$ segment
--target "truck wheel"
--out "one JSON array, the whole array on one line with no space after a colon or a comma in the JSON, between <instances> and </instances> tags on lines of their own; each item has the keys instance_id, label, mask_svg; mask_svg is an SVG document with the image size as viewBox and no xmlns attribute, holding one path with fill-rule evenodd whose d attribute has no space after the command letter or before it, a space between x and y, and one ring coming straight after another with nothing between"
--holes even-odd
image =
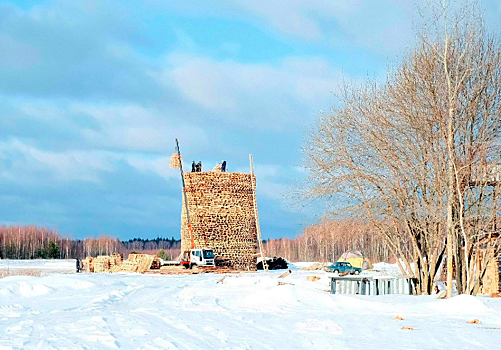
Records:
<instances>
[{"instance_id":1,"label":"truck wheel","mask_svg":"<svg viewBox=\"0 0 501 350\"><path fill-rule=\"evenodd\" d=\"M332 271L335 273L339 273L339 270L335 269L337 270Z\"/></svg>"},{"instance_id":2,"label":"truck wheel","mask_svg":"<svg viewBox=\"0 0 501 350\"><path fill-rule=\"evenodd\" d=\"M191 262L189 265L189 269L192 269L193 268L193 264Z\"/></svg>"},{"instance_id":3,"label":"truck wheel","mask_svg":"<svg viewBox=\"0 0 501 350\"><path fill-rule=\"evenodd\" d=\"M359 275L360 272L357 270L353 273L356 275Z\"/></svg>"}]
</instances>

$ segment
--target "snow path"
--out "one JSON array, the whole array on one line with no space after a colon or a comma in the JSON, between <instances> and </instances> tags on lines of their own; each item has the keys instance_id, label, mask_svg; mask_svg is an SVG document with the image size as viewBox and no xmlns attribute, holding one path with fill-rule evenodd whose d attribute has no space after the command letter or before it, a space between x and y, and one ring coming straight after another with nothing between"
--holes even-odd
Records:
<instances>
[{"instance_id":1,"label":"snow path","mask_svg":"<svg viewBox=\"0 0 501 350\"><path fill-rule=\"evenodd\" d=\"M277 277L284 271L265 273L228 275L221 284L216 282L225 276L208 274L175 276L124 274L55 274L43 277L19 276L0 279L0 349L268 349L351 349L355 348L420 349L452 348L457 349L493 349L501 342L501 299L461 296L446 300L438 300L424 296L417 297L400 295L372 296L331 295L327 293L328 283L323 272L295 271L281 281L295 284L279 286ZM322 279L316 282L305 281L307 275L320 275ZM480 319L481 324L466 324L474 318ZM394 319L397 315L406 318L402 321ZM411 327L416 330L402 330L401 327Z\"/></svg>"}]
</instances>

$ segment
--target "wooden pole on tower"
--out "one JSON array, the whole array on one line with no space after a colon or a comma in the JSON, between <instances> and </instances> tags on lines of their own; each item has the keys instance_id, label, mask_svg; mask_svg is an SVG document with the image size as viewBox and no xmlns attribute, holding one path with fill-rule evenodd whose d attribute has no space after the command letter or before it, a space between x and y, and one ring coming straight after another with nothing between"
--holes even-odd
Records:
<instances>
[{"instance_id":1,"label":"wooden pole on tower","mask_svg":"<svg viewBox=\"0 0 501 350\"><path fill-rule=\"evenodd\" d=\"M176 150L178 154L179 165L181 176L183 190L183 194L185 207L186 212L188 229L190 234L191 244L191 249L195 249L194 241L193 232L189 213L187 196L182 165L181 155L178 140L177 138L175 139L176 143Z\"/></svg>"},{"instance_id":2,"label":"wooden pole on tower","mask_svg":"<svg viewBox=\"0 0 501 350\"><path fill-rule=\"evenodd\" d=\"M268 271L268 265L266 261L266 259L263 253L263 246L261 233L260 228L258 213L257 204L256 193L256 189L254 180L255 178L252 153L249 156L250 161L251 175L252 188L253 196L253 200L254 212L256 228L258 244L261 257L262 260L263 270Z\"/></svg>"}]
</instances>

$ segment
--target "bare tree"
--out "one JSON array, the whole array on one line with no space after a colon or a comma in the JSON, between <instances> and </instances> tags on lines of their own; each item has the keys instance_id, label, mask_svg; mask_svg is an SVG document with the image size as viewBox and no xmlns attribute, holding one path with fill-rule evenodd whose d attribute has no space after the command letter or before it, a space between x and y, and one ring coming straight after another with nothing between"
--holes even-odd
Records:
<instances>
[{"instance_id":1,"label":"bare tree","mask_svg":"<svg viewBox=\"0 0 501 350\"><path fill-rule=\"evenodd\" d=\"M355 220L334 220L324 219L319 223L305 228L302 233L292 240L288 239L271 239L265 242L264 249L267 256L278 256L283 257L291 261L311 261L328 262L337 261L342 254L348 250L360 250L370 261L386 261L391 254L387 248L375 232L375 228L372 224Z\"/></svg>"},{"instance_id":2,"label":"bare tree","mask_svg":"<svg viewBox=\"0 0 501 350\"><path fill-rule=\"evenodd\" d=\"M323 117L305 147L312 185L308 195L316 197L347 198L348 204L336 209L344 209L344 215L359 216L371 221L394 255L401 258L397 261L402 272L416 278L416 293L430 293L433 283L443 259L447 255L448 289L452 288L453 260L457 270L458 291L469 293L475 291L469 274L473 267L470 259L475 244L490 234L486 227L490 227L499 213L499 184L473 181L473 168L484 179L489 165L498 162L500 148L501 98L501 77L500 48L495 38L486 34L481 18L471 9L448 17L449 8L442 2L435 15L431 28L426 28L419 36L419 43L396 70L389 73L386 83L381 85L370 81L359 87L347 84L342 91L343 108Z\"/></svg>"}]
</instances>

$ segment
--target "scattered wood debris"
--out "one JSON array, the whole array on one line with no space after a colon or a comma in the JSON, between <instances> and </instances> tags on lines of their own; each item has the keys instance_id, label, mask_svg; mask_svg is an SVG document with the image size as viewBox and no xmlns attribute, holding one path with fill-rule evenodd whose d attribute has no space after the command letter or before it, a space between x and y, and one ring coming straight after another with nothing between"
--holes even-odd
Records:
<instances>
[{"instance_id":1,"label":"scattered wood debris","mask_svg":"<svg viewBox=\"0 0 501 350\"><path fill-rule=\"evenodd\" d=\"M292 283L287 282L283 282L279 281L278 284L278 286L285 285L290 285L294 286L294 284Z\"/></svg>"},{"instance_id":2,"label":"scattered wood debris","mask_svg":"<svg viewBox=\"0 0 501 350\"><path fill-rule=\"evenodd\" d=\"M321 279L319 276L307 276L307 280L313 282L317 281Z\"/></svg>"},{"instance_id":3,"label":"scattered wood debris","mask_svg":"<svg viewBox=\"0 0 501 350\"><path fill-rule=\"evenodd\" d=\"M301 269L303 271L308 271L323 270L326 265L327 264L321 263L313 263L313 264L308 266Z\"/></svg>"},{"instance_id":4,"label":"scattered wood debris","mask_svg":"<svg viewBox=\"0 0 501 350\"><path fill-rule=\"evenodd\" d=\"M159 269L149 270L144 273L151 274L174 275L188 275L208 273L219 274L236 274L251 273L254 271L244 271L236 269L225 267L203 266L194 267L193 269L187 269L183 267L179 266L163 266Z\"/></svg>"},{"instance_id":5,"label":"scattered wood debris","mask_svg":"<svg viewBox=\"0 0 501 350\"><path fill-rule=\"evenodd\" d=\"M477 319L473 319L473 320L466 322L469 324L478 324L481 322Z\"/></svg>"},{"instance_id":6,"label":"scattered wood debris","mask_svg":"<svg viewBox=\"0 0 501 350\"><path fill-rule=\"evenodd\" d=\"M289 275L289 273L290 275L292 271L290 270L289 270L285 272L278 277L279 278L283 278Z\"/></svg>"},{"instance_id":7,"label":"scattered wood debris","mask_svg":"<svg viewBox=\"0 0 501 350\"><path fill-rule=\"evenodd\" d=\"M435 299L445 299L447 295L447 293L445 289L443 290L441 290L437 292L437 293L433 295Z\"/></svg>"},{"instance_id":8,"label":"scattered wood debris","mask_svg":"<svg viewBox=\"0 0 501 350\"><path fill-rule=\"evenodd\" d=\"M404 320L404 318L399 316L396 316L395 319L400 320Z\"/></svg>"},{"instance_id":9,"label":"scattered wood debris","mask_svg":"<svg viewBox=\"0 0 501 350\"><path fill-rule=\"evenodd\" d=\"M416 330L412 327L403 327L400 329L405 330Z\"/></svg>"}]
</instances>

